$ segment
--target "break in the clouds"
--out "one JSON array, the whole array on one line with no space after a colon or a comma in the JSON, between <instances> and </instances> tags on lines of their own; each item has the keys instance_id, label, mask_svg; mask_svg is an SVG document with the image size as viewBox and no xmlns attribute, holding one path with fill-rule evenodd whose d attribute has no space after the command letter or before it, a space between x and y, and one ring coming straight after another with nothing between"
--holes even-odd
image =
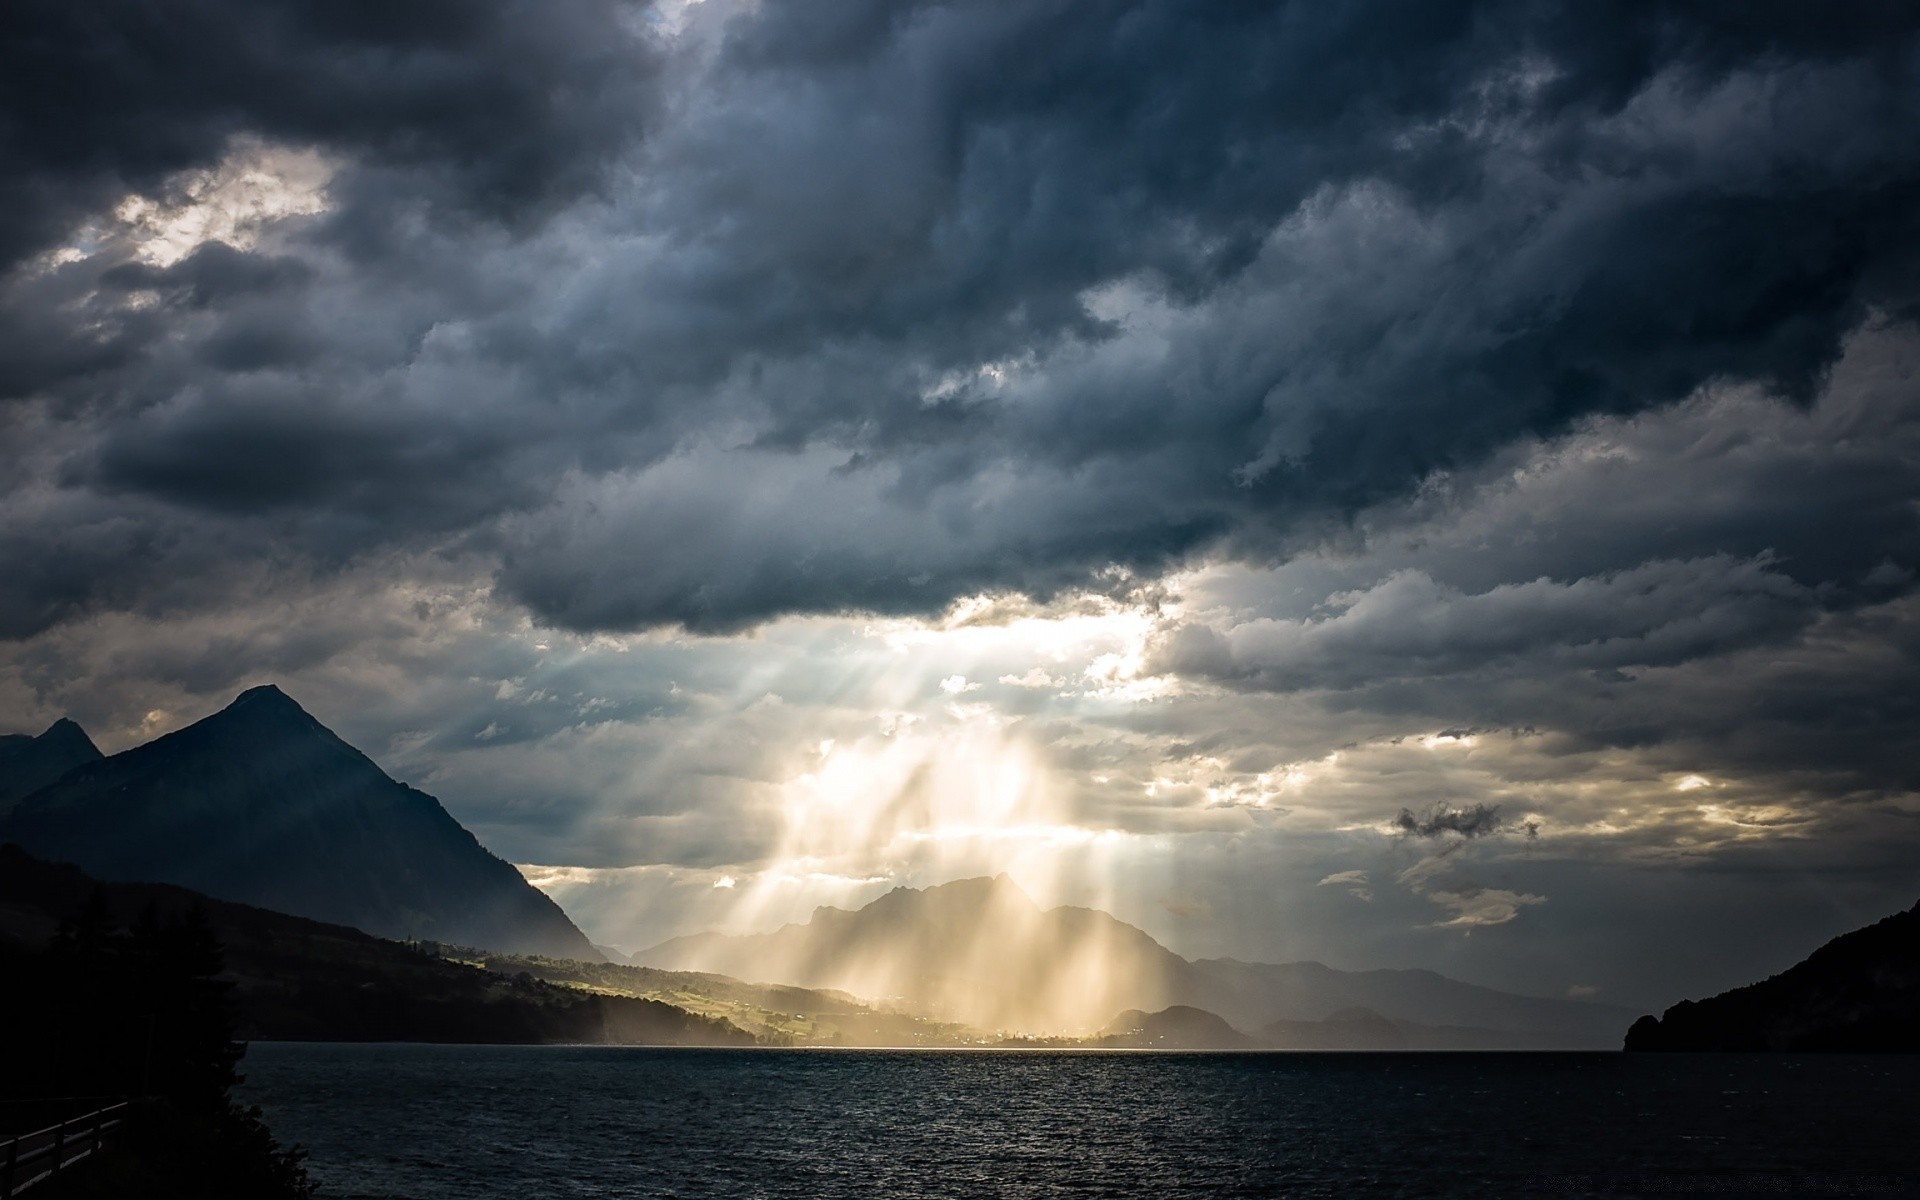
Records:
<instances>
[{"instance_id":1,"label":"break in the clouds","mask_svg":"<svg viewBox=\"0 0 1920 1200\"><path fill-rule=\"evenodd\" d=\"M520 3L67 5L31 1L9 11L0 76L0 718L24 728L70 710L115 744L194 718L244 682L276 678L547 880L606 941L786 915L905 879L1014 865L1037 891L1108 904L1195 951L1419 959L1547 989L1676 987L1688 955L1625 963L1619 905L1661 902L1674 929L1756 901L1834 929L1895 906L1914 836L1920 545L1920 22L1905 4L1166 3Z\"/></svg>"}]
</instances>

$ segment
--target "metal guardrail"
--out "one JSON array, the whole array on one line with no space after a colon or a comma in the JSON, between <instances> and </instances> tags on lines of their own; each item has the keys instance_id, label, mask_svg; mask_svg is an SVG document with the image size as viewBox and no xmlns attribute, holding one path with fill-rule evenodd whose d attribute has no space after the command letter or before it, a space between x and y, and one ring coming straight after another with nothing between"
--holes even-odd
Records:
<instances>
[{"instance_id":1,"label":"metal guardrail","mask_svg":"<svg viewBox=\"0 0 1920 1200\"><path fill-rule=\"evenodd\" d=\"M59 1124L0 1143L0 1200L9 1200L98 1152L108 1137L125 1123L131 1107L130 1102L119 1102L70 1119Z\"/></svg>"}]
</instances>

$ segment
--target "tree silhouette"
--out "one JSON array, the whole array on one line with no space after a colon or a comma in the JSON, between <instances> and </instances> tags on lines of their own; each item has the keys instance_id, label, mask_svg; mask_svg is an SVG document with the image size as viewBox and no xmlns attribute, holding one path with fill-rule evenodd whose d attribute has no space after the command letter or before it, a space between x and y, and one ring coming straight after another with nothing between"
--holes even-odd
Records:
<instances>
[{"instance_id":1,"label":"tree silhouette","mask_svg":"<svg viewBox=\"0 0 1920 1200\"><path fill-rule=\"evenodd\" d=\"M312 1194L298 1151L278 1147L256 1109L244 1107L230 1097L246 1047L233 1039L234 1019L220 941L198 903L165 919L150 901L128 926L116 926L105 891L97 886L79 910L61 924L43 953L16 953L0 966L25 985L7 989L0 1012L14 1044L4 1094L13 1123L25 1127L56 1121L123 1097L137 1101L134 1114L117 1143L84 1168L59 1177L35 1193L46 1197L109 1197L142 1200L303 1197Z\"/></svg>"}]
</instances>

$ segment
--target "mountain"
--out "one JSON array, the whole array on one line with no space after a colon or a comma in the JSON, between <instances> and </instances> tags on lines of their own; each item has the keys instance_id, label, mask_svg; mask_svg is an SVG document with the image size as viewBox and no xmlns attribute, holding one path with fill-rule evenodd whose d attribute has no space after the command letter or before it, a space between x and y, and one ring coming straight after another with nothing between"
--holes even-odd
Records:
<instances>
[{"instance_id":1,"label":"mountain","mask_svg":"<svg viewBox=\"0 0 1920 1200\"><path fill-rule=\"evenodd\" d=\"M1096 1034L1128 1009L1150 1014L1181 1006L1204 1010L1238 1030L1258 1029L1275 1021L1321 1022L1347 1009L1363 1007L1392 1021L1470 1028L1516 1047L1611 1048L1631 1011L1613 1006L1515 995L1460 982L1426 971L1342 972L1317 963L1262 964L1223 960L1187 961L1132 926L1098 910L1070 907L1043 910L1005 875L958 881L921 890L897 888L855 912L823 906L806 922L755 936L704 934L674 939L632 956L639 965L724 974L764 982L835 989L979 1028L1042 1036Z\"/></svg>"},{"instance_id":2,"label":"mountain","mask_svg":"<svg viewBox=\"0 0 1920 1200\"><path fill-rule=\"evenodd\" d=\"M1320 1021L1282 1020L1271 1022L1258 1031L1262 1044L1278 1049L1313 1050L1400 1050L1410 1048L1408 1035L1400 1026L1377 1013L1364 1008L1355 1008L1340 1011Z\"/></svg>"},{"instance_id":3,"label":"mountain","mask_svg":"<svg viewBox=\"0 0 1920 1200\"><path fill-rule=\"evenodd\" d=\"M1765 980L1700 1001L1683 1001L1669 1008L1662 1017L1642 1016L1627 1032L1624 1048L1630 1051L1771 1051L1920 1052L1920 905L1831 940L1793 968Z\"/></svg>"},{"instance_id":4,"label":"mountain","mask_svg":"<svg viewBox=\"0 0 1920 1200\"><path fill-rule=\"evenodd\" d=\"M708 934L675 939L634 955L635 963L669 969L705 971L759 981L837 989L939 1018L985 1029L1048 1035L1092 1033L1124 1009L1161 1010L1174 1002L1173 981L1187 964L1140 930L1099 911L1081 908L1040 909L1009 877L962 880L923 890L897 888L855 912L821 906L806 925L789 925L773 933L732 937Z\"/></svg>"},{"instance_id":5,"label":"mountain","mask_svg":"<svg viewBox=\"0 0 1920 1200\"><path fill-rule=\"evenodd\" d=\"M353 929L211 898L175 886L151 883L98 883L72 864L41 861L12 845L0 845L0 977L10 982L0 993L0 1028L41 1029L50 1007L86 1005L86 980L60 975L46 948L59 924L79 922L95 898L112 943L129 941L129 931L144 923L165 923L195 910L204 915L223 950L242 1039L738 1046L755 1044L756 1038L733 1025L654 1000L611 996L467 966ZM130 1064L140 1063L142 1026L90 1030L89 1039L134 1039L122 1056ZM38 1048L28 1039L8 1048L14 1058Z\"/></svg>"},{"instance_id":6,"label":"mountain","mask_svg":"<svg viewBox=\"0 0 1920 1200\"><path fill-rule=\"evenodd\" d=\"M1105 1048L1184 1050L1231 1050L1252 1048L1257 1044L1216 1015L1201 1009L1178 1005L1153 1013L1131 1010L1121 1013L1097 1035L1096 1045Z\"/></svg>"},{"instance_id":7,"label":"mountain","mask_svg":"<svg viewBox=\"0 0 1920 1200\"><path fill-rule=\"evenodd\" d=\"M431 796L395 781L273 686L247 690L221 712L138 748L77 766L19 801L0 820L0 840L15 841L37 856L75 862L100 879L170 882L213 896L399 938L427 938L508 951L597 960L602 957L552 900L527 883L512 865L488 852Z\"/></svg>"},{"instance_id":8,"label":"mountain","mask_svg":"<svg viewBox=\"0 0 1920 1200\"><path fill-rule=\"evenodd\" d=\"M15 802L58 779L71 769L101 759L102 755L82 728L70 719L62 718L38 736L22 735L0 735L0 813L5 813Z\"/></svg>"}]
</instances>

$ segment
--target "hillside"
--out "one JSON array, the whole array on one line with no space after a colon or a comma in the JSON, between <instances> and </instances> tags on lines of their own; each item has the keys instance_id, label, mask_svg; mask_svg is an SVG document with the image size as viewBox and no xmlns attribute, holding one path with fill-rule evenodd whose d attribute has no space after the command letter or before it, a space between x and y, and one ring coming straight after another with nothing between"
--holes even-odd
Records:
<instances>
[{"instance_id":1,"label":"hillside","mask_svg":"<svg viewBox=\"0 0 1920 1200\"><path fill-rule=\"evenodd\" d=\"M1911 909L1831 940L1795 966L1766 980L1698 1001L1683 1001L1669 1008L1662 1017L1642 1016L1627 1032L1624 1048L1630 1051L1769 1051L1920 1052L1920 903Z\"/></svg>"},{"instance_id":2,"label":"hillside","mask_svg":"<svg viewBox=\"0 0 1920 1200\"><path fill-rule=\"evenodd\" d=\"M603 994L655 999L694 1013L725 1020L771 1045L883 1047L953 1047L992 1044L997 1040L983 1030L865 1004L843 992L751 983L715 974L670 971L646 967L497 954L429 944L425 947L454 961L471 963L502 975L527 974L533 978Z\"/></svg>"},{"instance_id":3,"label":"hillside","mask_svg":"<svg viewBox=\"0 0 1920 1200\"><path fill-rule=\"evenodd\" d=\"M1254 1048L1257 1043L1214 1014L1188 1006L1173 1006L1152 1014L1132 1009L1121 1013L1095 1037L1093 1044L1103 1048L1182 1050L1230 1050Z\"/></svg>"},{"instance_id":4,"label":"hillside","mask_svg":"<svg viewBox=\"0 0 1920 1200\"><path fill-rule=\"evenodd\" d=\"M124 930L151 913L164 921L199 906L225 949L226 977L233 981L240 1036L246 1039L511 1043L607 1043L665 1045L752 1045L756 1039L734 1026L658 1001L602 995L460 964L353 929L209 898L169 884L97 883L71 864L43 862L10 845L0 845L0 970L9 981L9 1005L33 995L54 998L77 981L46 977L37 965L59 922L75 920L97 890L111 924Z\"/></svg>"},{"instance_id":5,"label":"hillside","mask_svg":"<svg viewBox=\"0 0 1920 1200\"><path fill-rule=\"evenodd\" d=\"M15 841L41 857L74 862L101 879L174 883L202 893L397 938L431 938L503 950L589 959L602 957L552 900L528 884L512 865L488 852L431 796L395 781L271 685L247 690L226 708L186 728L112 757L82 763L20 800L0 820L0 840Z\"/></svg>"}]
</instances>

